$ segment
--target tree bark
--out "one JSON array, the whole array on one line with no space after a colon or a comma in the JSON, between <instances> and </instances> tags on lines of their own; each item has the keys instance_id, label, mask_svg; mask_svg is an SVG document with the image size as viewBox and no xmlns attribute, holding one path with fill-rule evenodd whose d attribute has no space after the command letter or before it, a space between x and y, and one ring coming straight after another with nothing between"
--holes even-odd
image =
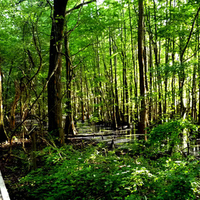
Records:
<instances>
[{"instance_id":1,"label":"tree bark","mask_svg":"<svg viewBox=\"0 0 200 200\"><path fill-rule=\"evenodd\" d=\"M76 131L74 123L72 108L71 91L71 85L72 75L71 62L69 52L68 41L68 37L66 33L64 41L65 47L65 51L66 69L66 99L67 97L66 104L66 114L65 127L65 131L66 137L71 134L74 135L75 135L77 131Z\"/></svg>"},{"instance_id":2,"label":"tree bark","mask_svg":"<svg viewBox=\"0 0 200 200\"><path fill-rule=\"evenodd\" d=\"M1 66L0 69L0 143L1 143L7 140L7 137L6 132L4 128L4 120L3 109L3 105L2 90L2 77ZM0 60L0 65L1 63L1 58Z\"/></svg>"},{"instance_id":3,"label":"tree bark","mask_svg":"<svg viewBox=\"0 0 200 200\"><path fill-rule=\"evenodd\" d=\"M138 94L137 90L138 88L137 77L136 70L137 72L135 61L134 52L133 31L132 32L133 27L131 17L130 1L131 0L129 0L128 4L129 14L129 22L130 26L131 42L131 55L133 68L134 78L134 87L135 103L134 101L135 105L134 117L134 121L136 122L137 125L138 121L139 110L138 101Z\"/></svg>"},{"instance_id":4,"label":"tree bark","mask_svg":"<svg viewBox=\"0 0 200 200\"><path fill-rule=\"evenodd\" d=\"M50 57L49 72L48 76L51 77L48 86L48 114L49 122L48 129L51 134L59 138L61 145L65 144L64 143L64 133L62 125L62 116L61 95L61 82L62 62L62 58L61 54L62 50L62 44L63 36L64 22L66 7L68 0L54 0L54 12L53 14L52 25L50 43Z\"/></svg>"},{"instance_id":5,"label":"tree bark","mask_svg":"<svg viewBox=\"0 0 200 200\"><path fill-rule=\"evenodd\" d=\"M147 132L145 131L146 125L146 119L145 121L146 115L145 98L145 85L144 74L143 57L143 0L139 0L139 13L138 30L138 56L139 64L140 82L140 92L141 104L140 117L139 128L139 132L140 134L144 134Z\"/></svg>"}]
</instances>

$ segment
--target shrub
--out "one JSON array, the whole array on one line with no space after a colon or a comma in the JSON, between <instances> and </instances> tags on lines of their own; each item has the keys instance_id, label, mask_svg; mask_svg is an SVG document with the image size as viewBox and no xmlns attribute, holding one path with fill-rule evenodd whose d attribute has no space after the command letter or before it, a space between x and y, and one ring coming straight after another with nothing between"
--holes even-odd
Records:
<instances>
[{"instance_id":1,"label":"shrub","mask_svg":"<svg viewBox=\"0 0 200 200\"><path fill-rule=\"evenodd\" d=\"M181 145L181 144L183 140L183 131L184 129L187 130L186 136L189 141L190 138L192 133L195 133L198 127L191 122L193 121L180 119L178 120L172 120L168 122L166 122L155 127L150 131L150 135L149 142L153 147L154 151L155 149L159 149L161 151L166 151L168 150L170 154L171 154L173 150L178 146L176 145Z\"/></svg>"},{"instance_id":2,"label":"shrub","mask_svg":"<svg viewBox=\"0 0 200 200\"><path fill-rule=\"evenodd\" d=\"M133 153L132 151L128 151L126 154L116 155L114 151L107 151L105 155L105 146L101 144L95 147L91 146L84 149L76 150L69 146L60 149L54 148L46 148L40 153L45 164L40 168L31 172L21 180L22 188L25 192L29 194L31 199L63 200L65 199L72 200L76 199L87 200L92 200L99 199L103 200L120 199L130 200L134 199L138 200L147 199L195 199L199 194L199 163L193 160L187 161L188 160L173 161L172 158L167 160L163 157L156 161L151 161L147 156L142 158L137 149L137 156L132 157ZM132 147L135 145L138 150L137 144L126 145L128 149L134 148ZM174 154L174 159L176 159Z\"/></svg>"}]
</instances>

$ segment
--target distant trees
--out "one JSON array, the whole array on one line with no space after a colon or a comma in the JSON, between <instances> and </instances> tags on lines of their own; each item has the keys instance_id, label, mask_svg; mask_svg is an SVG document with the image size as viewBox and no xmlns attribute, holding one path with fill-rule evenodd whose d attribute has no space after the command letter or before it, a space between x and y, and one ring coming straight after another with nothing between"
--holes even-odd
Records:
<instances>
[{"instance_id":1,"label":"distant trees","mask_svg":"<svg viewBox=\"0 0 200 200\"><path fill-rule=\"evenodd\" d=\"M105 0L102 4L92 1L38 1L12 1L12 5L7 0L2 3L0 9L1 22L0 27L0 53L2 60L1 64L3 76L3 94L5 127L11 138L20 128L16 128L14 121L10 121L12 115L18 115L23 125L24 132L28 131L25 124L27 119L37 119L40 124L43 134L48 121L48 131L63 144L67 135L75 133L75 122L79 120L83 122L87 120L91 123L106 123L116 128L133 126L141 133L145 133L145 127L164 122L171 118L192 116L195 122L200 122L199 84L200 71L199 56L199 4L195 1L170 0L164 1L150 1L140 0L136 2L125 0L118 1L110 0ZM12 128L8 128L8 124L12 124ZM65 115L65 122L62 121Z\"/></svg>"}]
</instances>

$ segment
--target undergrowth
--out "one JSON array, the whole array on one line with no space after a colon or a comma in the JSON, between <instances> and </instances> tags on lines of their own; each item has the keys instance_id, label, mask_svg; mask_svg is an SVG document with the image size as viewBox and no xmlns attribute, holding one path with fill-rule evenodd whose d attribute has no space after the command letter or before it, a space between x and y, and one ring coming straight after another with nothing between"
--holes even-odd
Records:
<instances>
[{"instance_id":1,"label":"undergrowth","mask_svg":"<svg viewBox=\"0 0 200 200\"><path fill-rule=\"evenodd\" d=\"M181 154L175 153L169 156L165 155L154 159L150 158L152 154L152 148L146 148L142 143L134 143L109 152L104 144L99 144L97 147L89 146L84 149L76 150L70 145L60 148L47 147L42 151L37 153L45 164L36 170L32 171L20 181L21 185L21 190L27 192L31 199L61 200L92 199L110 200L115 199L135 200L140 199L158 199L162 200L175 199L198 199L200 194L199 170L200 170L199 162L192 157L183 158Z\"/></svg>"}]
</instances>

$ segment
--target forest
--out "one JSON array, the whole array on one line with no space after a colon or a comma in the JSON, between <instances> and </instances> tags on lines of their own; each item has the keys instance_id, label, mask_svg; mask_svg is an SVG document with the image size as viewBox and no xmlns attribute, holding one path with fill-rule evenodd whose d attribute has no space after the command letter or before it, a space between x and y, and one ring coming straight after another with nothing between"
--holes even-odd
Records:
<instances>
[{"instance_id":1,"label":"forest","mask_svg":"<svg viewBox=\"0 0 200 200\"><path fill-rule=\"evenodd\" d=\"M0 161L0 167L11 199L37 199L60 200L64 199L107 200L117 199L134 200L146 199L173 200L200 199L200 193L200 50L200 0L194 0L8 0L0 0ZM123 139L127 142L121 142L117 139L124 134Z\"/></svg>"}]
</instances>

